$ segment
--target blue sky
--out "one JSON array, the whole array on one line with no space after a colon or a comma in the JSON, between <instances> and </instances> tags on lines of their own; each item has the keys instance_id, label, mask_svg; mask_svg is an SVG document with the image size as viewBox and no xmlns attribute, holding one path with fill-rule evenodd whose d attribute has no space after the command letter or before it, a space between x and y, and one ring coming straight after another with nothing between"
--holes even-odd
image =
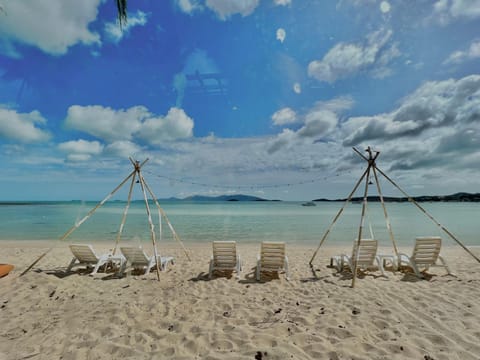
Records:
<instances>
[{"instance_id":1,"label":"blue sky","mask_svg":"<svg viewBox=\"0 0 480 360\"><path fill-rule=\"evenodd\" d=\"M302 0L129 0L128 21L121 32L117 24L115 0L0 0L0 159L3 165L0 175L0 200L92 200L104 198L131 170L128 156L141 160L149 158L143 173L158 197L181 197L197 194L214 195L239 192L269 198L289 200L346 197L366 165L353 151L352 146L364 150L368 145L381 152L377 164L411 194L447 194L460 191L478 192L480 165L480 0L393 1L361 0L316 1ZM400 195L385 182L385 194Z\"/></svg>"}]
</instances>

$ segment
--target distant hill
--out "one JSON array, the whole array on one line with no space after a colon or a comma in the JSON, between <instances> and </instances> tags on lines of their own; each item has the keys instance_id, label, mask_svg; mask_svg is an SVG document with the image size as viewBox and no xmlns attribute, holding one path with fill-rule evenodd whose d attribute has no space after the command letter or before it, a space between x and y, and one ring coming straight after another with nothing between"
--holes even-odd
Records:
<instances>
[{"instance_id":1,"label":"distant hill","mask_svg":"<svg viewBox=\"0 0 480 360\"><path fill-rule=\"evenodd\" d=\"M415 201L420 202L480 202L480 193L475 193L473 194L469 193L462 192L449 195L442 195L424 196L420 196L412 197ZM405 197L392 197L384 196L384 202L407 202L409 198ZM377 196L368 196L366 201L373 202L379 202L381 197ZM338 199L332 200L322 198L321 199L312 200L316 202L327 201L346 201L346 198L342 199ZM359 202L363 201L363 197L354 197L350 200L353 202Z\"/></svg>"},{"instance_id":2,"label":"distant hill","mask_svg":"<svg viewBox=\"0 0 480 360\"><path fill-rule=\"evenodd\" d=\"M208 196L196 195L185 198L181 200L190 201L271 201L269 200L254 196L238 194L235 195L223 195L214 197Z\"/></svg>"}]
</instances>

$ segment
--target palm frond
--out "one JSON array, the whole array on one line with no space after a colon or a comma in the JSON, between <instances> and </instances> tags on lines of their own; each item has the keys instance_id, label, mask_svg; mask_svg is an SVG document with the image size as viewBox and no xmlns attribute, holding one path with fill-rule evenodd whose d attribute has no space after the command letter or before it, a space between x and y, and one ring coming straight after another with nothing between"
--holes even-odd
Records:
<instances>
[{"instance_id":1,"label":"palm frond","mask_svg":"<svg viewBox=\"0 0 480 360\"><path fill-rule=\"evenodd\" d=\"M127 0L116 0L118 13L118 17L120 28L124 27L123 26L127 21Z\"/></svg>"}]
</instances>

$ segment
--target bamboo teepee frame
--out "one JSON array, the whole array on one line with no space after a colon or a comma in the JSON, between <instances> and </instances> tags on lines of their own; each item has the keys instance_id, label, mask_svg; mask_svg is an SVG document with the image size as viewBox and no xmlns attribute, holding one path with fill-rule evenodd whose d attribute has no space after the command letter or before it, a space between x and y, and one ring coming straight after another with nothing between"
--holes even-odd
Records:
<instances>
[{"instance_id":1,"label":"bamboo teepee frame","mask_svg":"<svg viewBox=\"0 0 480 360\"><path fill-rule=\"evenodd\" d=\"M160 269L158 261L156 242L156 237L149 204L149 200L147 196L147 191L157 207L159 215L159 226L161 229L161 221L163 217L172 233L174 238L181 246L185 253L188 260L191 260L189 255L180 238L176 232L151 189L146 182L141 172L143 165L149 160L148 158L141 163L130 158L129 159L135 169L113 190L101 201L93 208L79 221L60 237L60 241L64 240L69 236L89 218L94 214L96 210L106 203L130 178L131 180L127 201L123 214L119 230L116 237L115 246L112 255L116 252L123 230L131 201L133 188L136 181L140 184L146 209L149 225L154 254L156 261L156 269L157 279L160 280ZM22 276L25 274L54 248L49 248L26 269L19 275Z\"/></svg>"},{"instance_id":2,"label":"bamboo teepee frame","mask_svg":"<svg viewBox=\"0 0 480 360\"><path fill-rule=\"evenodd\" d=\"M387 227L393 246L396 257L399 259L397 246L394 237L378 178L377 172L390 182L395 187L411 202L451 238L456 242L478 262L480 263L480 259L476 256L457 238L447 229L442 225L388 176L380 169L376 166L376 160L381 152L373 151L369 146L366 150L368 158L355 148L352 149L369 164L355 185L344 204L334 218L332 222L322 237L319 244L312 257L309 264L313 268L313 262L320 248L323 244L331 231L333 227L345 208L351 200L361 183L365 178L365 188L363 197L361 218L358 232L357 243L355 254L353 254L353 262L354 266L351 287L354 288L357 274L357 268L358 250L361 244L361 241L367 205L369 178L371 173L373 173L378 193L383 210Z\"/></svg>"}]
</instances>

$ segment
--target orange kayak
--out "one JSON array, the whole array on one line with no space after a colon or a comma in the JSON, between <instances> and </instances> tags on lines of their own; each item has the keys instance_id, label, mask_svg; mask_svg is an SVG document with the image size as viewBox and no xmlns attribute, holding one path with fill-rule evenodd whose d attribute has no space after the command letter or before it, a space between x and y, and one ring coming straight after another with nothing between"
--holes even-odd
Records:
<instances>
[{"instance_id":1,"label":"orange kayak","mask_svg":"<svg viewBox=\"0 0 480 360\"><path fill-rule=\"evenodd\" d=\"M0 264L0 278L4 276L8 275L8 274L14 267L13 265L7 264Z\"/></svg>"}]
</instances>

